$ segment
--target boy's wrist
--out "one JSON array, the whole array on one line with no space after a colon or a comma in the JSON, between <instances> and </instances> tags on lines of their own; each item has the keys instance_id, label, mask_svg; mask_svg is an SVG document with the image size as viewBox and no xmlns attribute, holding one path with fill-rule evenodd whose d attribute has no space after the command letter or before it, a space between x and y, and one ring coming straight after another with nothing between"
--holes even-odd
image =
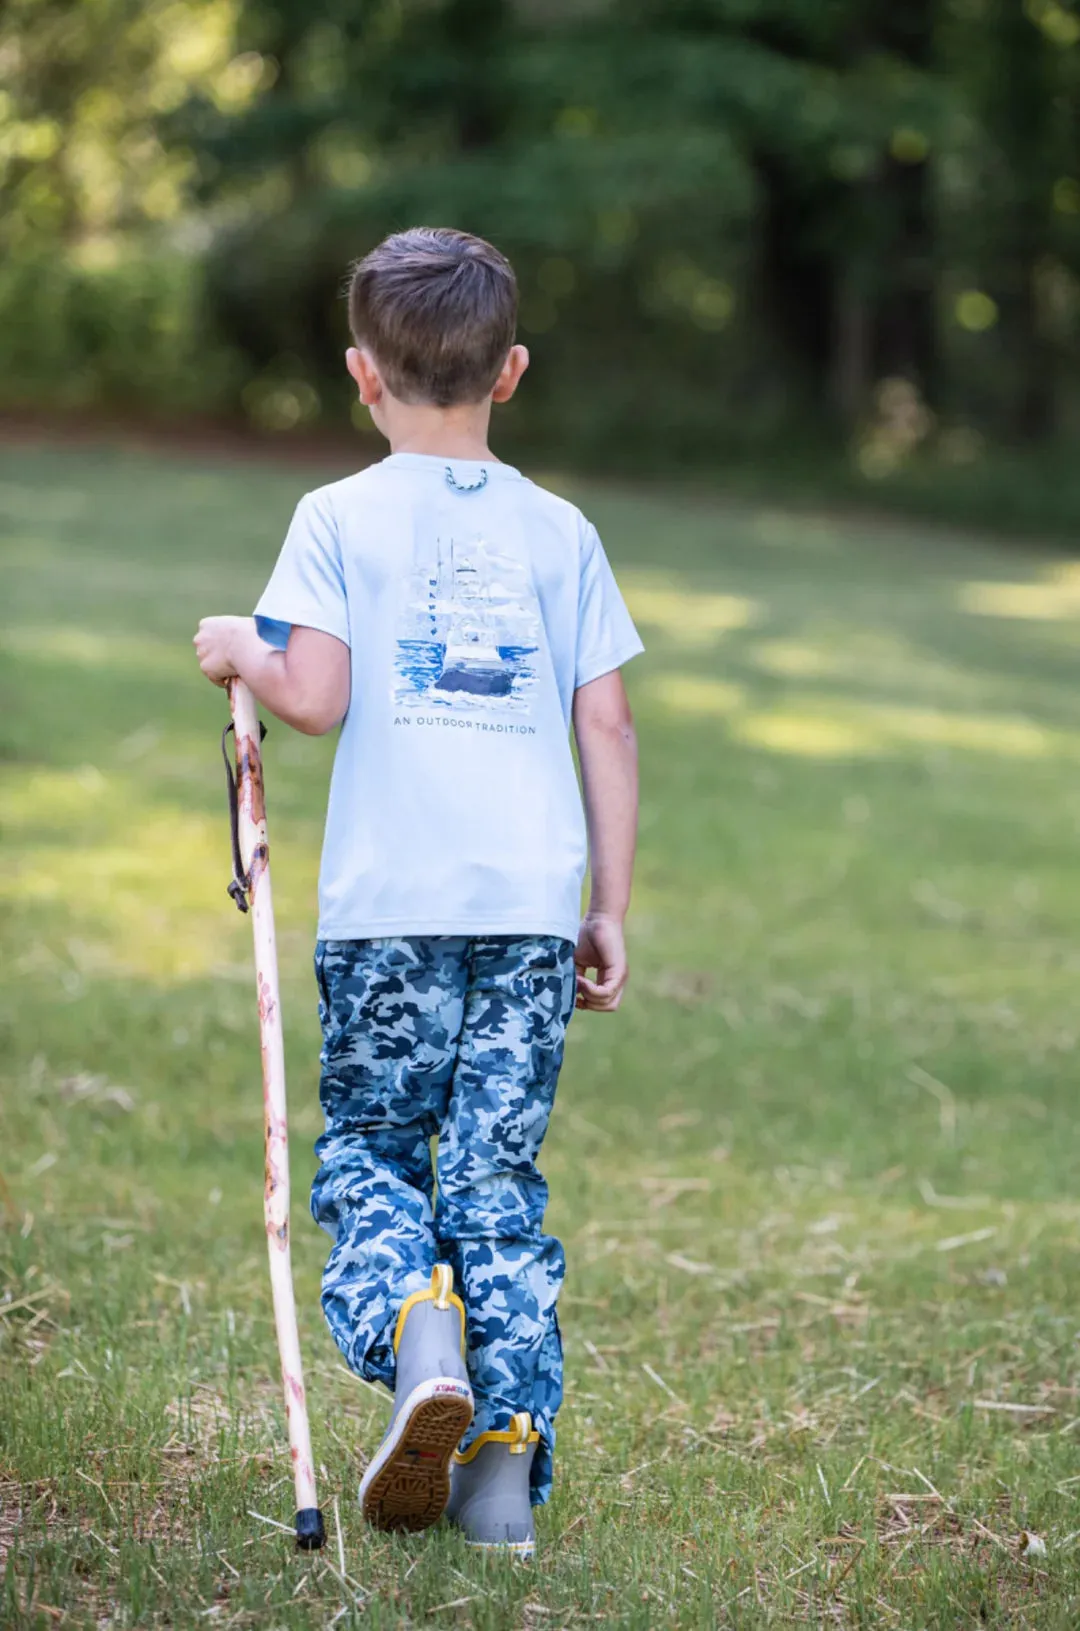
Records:
<instances>
[{"instance_id":1,"label":"boy's wrist","mask_svg":"<svg viewBox=\"0 0 1080 1631\"><path fill-rule=\"evenodd\" d=\"M590 902L585 915L585 921L603 920L623 926L626 914L626 908L616 909L602 903Z\"/></svg>"},{"instance_id":2,"label":"boy's wrist","mask_svg":"<svg viewBox=\"0 0 1080 1631\"><path fill-rule=\"evenodd\" d=\"M254 630L254 619L237 616L229 620L226 636L227 655L235 666L243 656L249 632Z\"/></svg>"}]
</instances>

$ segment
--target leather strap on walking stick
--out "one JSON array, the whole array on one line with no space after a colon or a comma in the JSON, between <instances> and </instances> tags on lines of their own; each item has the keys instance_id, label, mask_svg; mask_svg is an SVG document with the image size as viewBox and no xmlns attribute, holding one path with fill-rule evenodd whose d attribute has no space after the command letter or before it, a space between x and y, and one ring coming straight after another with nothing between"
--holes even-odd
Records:
<instances>
[{"instance_id":1,"label":"leather strap on walking stick","mask_svg":"<svg viewBox=\"0 0 1080 1631\"><path fill-rule=\"evenodd\" d=\"M227 892L243 914L249 911L250 876L244 869L240 846L239 829L238 792L232 757L229 751L227 739L234 730L234 725L231 720L225 727L222 734L221 745L227 780L227 798L229 814L232 855L233 878L227 887ZM267 726L260 720L260 742L266 738Z\"/></svg>"}]
</instances>

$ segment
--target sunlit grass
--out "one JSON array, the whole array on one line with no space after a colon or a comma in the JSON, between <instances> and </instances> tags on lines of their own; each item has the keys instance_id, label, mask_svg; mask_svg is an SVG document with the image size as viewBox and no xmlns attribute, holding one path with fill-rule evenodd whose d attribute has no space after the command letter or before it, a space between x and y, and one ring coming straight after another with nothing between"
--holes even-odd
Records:
<instances>
[{"instance_id":1,"label":"sunlit grass","mask_svg":"<svg viewBox=\"0 0 1080 1631\"><path fill-rule=\"evenodd\" d=\"M80 627L24 627L6 632L3 647L21 662L63 663L76 668L103 669L116 674L136 675L149 673L174 680L185 672L188 655L176 642L151 641L129 633L97 634Z\"/></svg>"},{"instance_id":2,"label":"sunlit grass","mask_svg":"<svg viewBox=\"0 0 1080 1631\"><path fill-rule=\"evenodd\" d=\"M563 1626L1073 1627L1080 1618L1080 1368L1077 1357L1080 1131L1075 1113L1080 895L1074 565L903 528L715 506L680 494L578 489L617 563L650 650L628 673L640 724L644 786L631 993L617 1020L575 1021L546 1161L552 1226L566 1241L570 1270L561 1314L568 1364L555 1502L541 1518L542 1560L531 1574L483 1565L446 1532L399 1542L364 1530L354 1488L387 1406L340 1367L316 1303L324 1242L304 1213L319 1113L311 952L315 878L331 745L272 728L266 754L290 1083L297 1281L324 1505L339 1514L346 1560L299 1558L270 1522L291 1517L261 1224L261 1101L248 925L224 895L230 867L219 744L225 701L197 676L188 642L199 615L252 604L307 477L260 467L25 451L0 458L0 514L10 528L0 661L6 758L0 783L3 1040L0 1055L0 1622L14 1626L474 1626L484 1631ZM1020 1555L1025 1530L1045 1540L1046 1555Z\"/></svg>"},{"instance_id":3,"label":"sunlit grass","mask_svg":"<svg viewBox=\"0 0 1080 1631\"><path fill-rule=\"evenodd\" d=\"M707 717L726 717L739 711L744 705L746 693L741 686L703 676L662 672L653 676L648 683L648 695L676 714Z\"/></svg>"},{"instance_id":4,"label":"sunlit grass","mask_svg":"<svg viewBox=\"0 0 1080 1631\"><path fill-rule=\"evenodd\" d=\"M639 570L626 574L623 589L632 614L643 631L658 631L668 640L681 645L707 647L726 634L754 623L760 617L760 608L748 597L704 592L695 593L684 587L677 587L659 575L655 578Z\"/></svg>"},{"instance_id":5,"label":"sunlit grass","mask_svg":"<svg viewBox=\"0 0 1080 1631\"><path fill-rule=\"evenodd\" d=\"M882 736L853 720L820 712L802 712L790 710L769 711L744 714L735 724L735 734L741 741L776 752L804 757L828 759L858 757L875 753L883 741Z\"/></svg>"},{"instance_id":6,"label":"sunlit grass","mask_svg":"<svg viewBox=\"0 0 1080 1631\"><path fill-rule=\"evenodd\" d=\"M841 694L829 699L793 693L790 702L768 712L752 707L746 688L706 677L661 671L646 682L645 695L676 716L726 719L733 739L781 753L824 758L864 757L905 751L912 746L953 748L1017 759L1053 758L1063 760L1080 757L1080 737L1046 729L1031 720L1015 716L965 713L862 701ZM805 680L809 668L803 664L798 677Z\"/></svg>"},{"instance_id":7,"label":"sunlit grass","mask_svg":"<svg viewBox=\"0 0 1080 1631\"><path fill-rule=\"evenodd\" d=\"M980 615L1040 621L1073 621L1080 618L1080 571L1073 562L1048 568L1033 581L1011 582L974 582L961 586L960 604L964 610Z\"/></svg>"}]
</instances>

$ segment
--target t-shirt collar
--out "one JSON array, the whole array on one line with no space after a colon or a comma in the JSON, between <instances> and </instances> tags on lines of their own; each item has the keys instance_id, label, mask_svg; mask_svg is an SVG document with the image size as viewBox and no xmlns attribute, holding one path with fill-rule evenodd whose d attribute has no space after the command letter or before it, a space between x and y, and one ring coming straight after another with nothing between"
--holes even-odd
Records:
<instances>
[{"instance_id":1,"label":"t-shirt collar","mask_svg":"<svg viewBox=\"0 0 1080 1631\"><path fill-rule=\"evenodd\" d=\"M463 490L472 489L491 480L522 479L520 471L514 467L495 459L485 460L471 460L441 455L406 452L389 454L382 462L385 468L423 470L440 475Z\"/></svg>"}]
</instances>

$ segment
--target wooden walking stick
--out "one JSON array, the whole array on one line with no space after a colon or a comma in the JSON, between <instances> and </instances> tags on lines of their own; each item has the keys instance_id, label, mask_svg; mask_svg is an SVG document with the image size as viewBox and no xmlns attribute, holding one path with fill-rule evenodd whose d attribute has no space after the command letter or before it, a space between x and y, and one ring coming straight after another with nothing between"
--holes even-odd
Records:
<instances>
[{"instance_id":1,"label":"wooden walking stick","mask_svg":"<svg viewBox=\"0 0 1080 1631\"><path fill-rule=\"evenodd\" d=\"M234 878L228 890L239 909L252 915L262 1061L265 1139L264 1212L276 1333L281 1363L289 1443L296 1493L296 1545L305 1550L321 1549L325 1538L324 1521L318 1507L292 1277L289 1229L290 1195L284 1053L261 754L261 728L254 695L238 677L227 682L233 720L223 733L222 746L228 780ZM235 778L226 739L230 730L235 734Z\"/></svg>"}]
</instances>

